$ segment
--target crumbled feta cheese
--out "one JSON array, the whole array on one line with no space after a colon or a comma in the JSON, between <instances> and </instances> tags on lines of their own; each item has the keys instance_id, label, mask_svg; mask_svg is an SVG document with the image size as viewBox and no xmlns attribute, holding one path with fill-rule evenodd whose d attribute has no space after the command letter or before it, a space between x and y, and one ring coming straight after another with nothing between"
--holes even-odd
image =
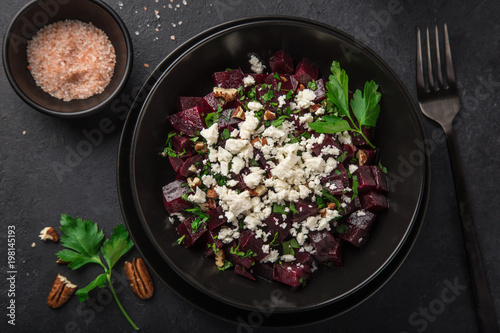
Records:
<instances>
[{"instance_id":1,"label":"crumbled feta cheese","mask_svg":"<svg viewBox=\"0 0 500 333\"><path fill-rule=\"evenodd\" d=\"M312 101L316 99L316 95L313 90L309 89L305 89L303 90L298 92L298 93L295 97L295 103L297 104L297 108L300 109L305 109L315 104L315 103Z\"/></svg>"},{"instance_id":2,"label":"crumbled feta cheese","mask_svg":"<svg viewBox=\"0 0 500 333\"><path fill-rule=\"evenodd\" d=\"M234 138L238 137L239 131L238 129L234 129L230 134L231 137Z\"/></svg>"},{"instance_id":3,"label":"crumbled feta cheese","mask_svg":"<svg viewBox=\"0 0 500 333\"><path fill-rule=\"evenodd\" d=\"M348 145L352 144L352 140L351 137L347 131L345 131L343 132L337 133L337 138L340 143L344 144L348 144Z\"/></svg>"},{"instance_id":4,"label":"crumbled feta cheese","mask_svg":"<svg viewBox=\"0 0 500 333\"><path fill-rule=\"evenodd\" d=\"M245 167L245 161L241 158L242 157L236 156L232 159L232 162L231 171L236 174L239 174L241 170Z\"/></svg>"},{"instance_id":5,"label":"crumbled feta cheese","mask_svg":"<svg viewBox=\"0 0 500 333\"><path fill-rule=\"evenodd\" d=\"M255 55L251 55L249 62L251 66L251 70L254 72L258 74L262 74L266 66L262 64L262 63Z\"/></svg>"},{"instance_id":6,"label":"crumbled feta cheese","mask_svg":"<svg viewBox=\"0 0 500 333\"><path fill-rule=\"evenodd\" d=\"M286 95L282 95L278 97L278 108L282 108L286 103Z\"/></svg>"},{"instance_id":7,"label":"crumbled feta cheese","mask_svg":"<svg viewBox=\"0 0 500 333\"><path fill-rule=\"evenodd\" d=\"M220 173L224 176L228 176L229 170L229 162L223 161L220 162L221 171Z\"/></svg>"},{"instance_id":8,"label":"crumbled feta cheese","mask_svg":"<svg viewBox=\"0 0 500 333\"><path fill-rule=\"evenodd\" d=\"M247 140L229 139L228 138L225 145L225 149L233 154L237 154L246 146L250 144L251 143Z\"/></svg>"},{"instance_id":9,"label":"crumbled feta cheese","mask_svg":"<svg viewBox=\"0 0 500 333\"><path fill-rule=\"evenodd\" d=\"M230 162L233 156L230 152L220 146L219 145L217 154L218 158L219 161Z\"/></svg>"},{"instance_id":10,"label":"crumbled feta cheese","mask_svg":"<svg viewBox=\"0 0 500 333\"><path fill-rule=\"evenodd\" d=\"M210 175L204 175L200 178L202 178L202 181L205 186L209 187L217 185L217 183L214 177Z\"/></svg>"},{"instance_id":11,"label":"crumbled feta cheese","mask_svg":"<svg viewBox=\"0 0 500 333\"><path fill-rule=\"evenodd\" d=\"M219 134L218 127L218 125L219 124L215 123L207 129L204 129L200 131L200 135L204 137L207 141L207 145L211 146L217 143Z\"/></svg>"},{"instance_id":12,"label":"crumbled feta cheese","mask_svg":"<svg viewBox=\"0 0 500 333\"><path fill-rule=\"evenodd\" d=\"M243 177L243 180L248 187L252 189L254 188L262 182L265 171L259 167L250 167L251 173L248 174Z\"/></svg>"},{"instance_id":13,"label":"crumbled feta cheese","mask_svg":"<svg viewBox=\"0 0 500 333\"><path fill-rule=\"evenodd\" d=\"M247 105L250 111L254 111L255 112L260 111L263 107L264 106L260 103L255 101L249 101Z\"/></svg>"},{"instance_id":14,"label":"crumbled feta cheese","mask_svg":"<svg viewBox=\"0 0 500 333\"><path fill-rule=\"evenodd\" d=\"M280 259L283 261L287 262L291 262L297 259L292 255L282 255Z\"/></svg>"},{"instance_id":15,"label":"crumbled feta cheese","mask_svg":"<svg viewBox=\"0 0 500 333\"><path fill-rule=\"evenodd\" d=\"M269 246L270 248L269 244L265 244L262 246L262 249L263 253L267 253L265 254L269 253Z\"/></svg>"},{"instance_id":16,"label":"crumbled feta cheese","mask_svg":"<svg viewBox=\"0 0 500 333\"><path fill-rule=\"evenodd\" d=\"M352 175L358 168L358 166L351 164L350 163L348 170L349 168L349 171Z\"/></svg>"},{"instance_id":17,"label":"crumbled feta cheese","mask_svg":"<svg viewBox=\"0 0 500 333\"><path fill-rule=\"evenodd\" d=\"M243 78L244 87L246 87L244 88L249 87L255 85L255 79L250 75L249 75Z\"/></svg>"},{"instance_id":18,"label":"crumbled feta cheese","mask_svg":"<svg viewBox=\"0 0 500 333\"><path fill-rule=\"evenodd\" d=\"M227 181L227 186L229 187L233 187L237 185L238 185L238 181L234 180L230 179L232 180Z\"/></svg>"},{"instance_id":19,"label":"crumbled feta cheese","mask_svg":"<svg viewBox=\"0 0 500 333\"><path fill-rule=\"evenodd\" d=\"M204 191L203 191L198 187L196 187L196 191L195 194L192 194L188 196L188 200L197 203L205 203L206 201L206 195Z\"/></svg>"},{"instance_id":20,"label":"crumbled feta cheese","mask_svg":"<svg viewBox=\"0 0 500 333\"><path fill-rule=\"evenodd\" d=\"M274 249L270 251L270 252L267 256L262 259L261 263L269 262L273 263L277 261L279 257L279 252L276 250Z\"/></svg>"},{"instance_id":21,"label":"crumbled feta cheese","mask_svg":"<svg viewBox=\"0 0 500 333\"><path fill-rule=\"evenodd\" d=\"M245 113L245 121L241 122L238 124L240 132L240 137L243 139L249 140L257 127L259 125L260 121L255 115L253 111L249 111ZM253 103L254 102L250 102L249 104Z\"/></svg>"}]
</instances>

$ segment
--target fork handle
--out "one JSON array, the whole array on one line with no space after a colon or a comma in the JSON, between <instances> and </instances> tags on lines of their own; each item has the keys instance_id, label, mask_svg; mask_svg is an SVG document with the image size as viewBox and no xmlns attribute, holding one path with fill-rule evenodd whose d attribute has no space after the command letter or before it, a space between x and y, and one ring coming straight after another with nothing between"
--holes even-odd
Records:
<instances>
[{"instance_id":1,"label":"fork handle","mask_svg":"<svg viewBox=\"0 0 500 333\"><path fill-rule=\"evenodd\" d=\"M468 194L465 184L456 141L451 123L443 126L447 141L454 181L464 240L469 270L473 288L477 315L481 332L498 332L498 325L493 301L489 287L485 268L480 251L475 226L472 217Z\"/></svg>"}]
</instances>

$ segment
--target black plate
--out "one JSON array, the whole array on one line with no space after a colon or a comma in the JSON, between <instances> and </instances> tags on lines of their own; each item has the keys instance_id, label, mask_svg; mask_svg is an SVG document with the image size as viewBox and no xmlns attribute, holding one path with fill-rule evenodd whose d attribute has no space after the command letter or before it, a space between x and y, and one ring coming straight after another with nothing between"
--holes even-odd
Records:
<instances>
[{"instance_id":1,"label":"black plate","mask_svg":"<svg viewBox=\"0 0 500 333\"><path fill-rule=\"evenodd\" d=\"M125 220L139 250L160 278L176 292L190 302L215 315L228 320L236 321L237 316L249 315L258 309L255 304L262 304L279 294L282 301L277 303L272 316L264 318L264 325L269 326L302 324L327 318L343 312L358 304L382 286L401 264L414 242L422 221L428 195L429 165L427 155L417 143L424 142L424 133L415 107L407 91L393 72L378 56L351 37L330 27L301 19L279 17L240 20L217 27L192 39L166 58L147 81L132 108L123 133L118 168L119 190ZM379 218L370 240L362 251L347 251L344 268L335 270L329 269L320 270L313 281L304 289L294 291L281 284L262 281L252 282L228 272L219 273L211 260L204 258L201 252L172 245L178 237L163 208L160 187L174 178L167 161L158 156L170 127L166 124L166 116L175 111L176 97L182 95L201 96L211 89L210 75L216 71L231 67L246 66L249 53L255 53L264 58L282 47L298 61L303 55L318 65L323 75L327 75L332 59L339 59L349 75L353 86L361 86L366 79L375 79L383 93L382 112L377 130L377 145L382 148L382 159L389 170L397 173L400 168L400 161L416 154L421 157L420 163L414 163L412 172L404 175L404 181L394 184L390 197L392 209ZM350 59L346 59L341 52L349 48ZM298 311L309 314L300 318L293 313Z\"/></svg>"}]
</instances>

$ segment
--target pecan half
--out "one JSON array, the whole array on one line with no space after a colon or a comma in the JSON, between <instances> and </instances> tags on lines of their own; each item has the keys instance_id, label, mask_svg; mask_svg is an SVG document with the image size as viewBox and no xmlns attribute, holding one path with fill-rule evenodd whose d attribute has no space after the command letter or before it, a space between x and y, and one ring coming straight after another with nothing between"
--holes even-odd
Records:
<instances>
[{"instance_id":1,"label":"pecan half","mask_svg":"<svg viewBox=\"0 0 500 333\"><path fill-rule=\"evenodd\" d=\"M222 249L218 249L215 254L215 263L217 267L223 267L225 263L225 257L224 252Z\"/></svg>"},{"instance_id":2,"label":"pecan half","mask_svg":"<svg viewBox=\"0 0 500 333\"><path fill-rule=\"evenodd\" d=\"M39 236L41 240L47 241L49 240L55 243L56 242L58 242L59 238L54 228L52 227L47 227L42 230L41 231Z\"/></svg>"},{"instance_id":3,"label":"pecan half","mask_svg":"<svg viewBox=\"0 0 500 333\"><path fill-rule=\"evenodd\" d=\"M268 110L266 110L264 114L264 120L266 120L267 121L276 119L276 115L275 113Z\"/></svg>"},{"instance_id":4,"label":"pecan half","mask_svg":"<svg viewBox=\"0 0 500 333\"><path fill-rule=\"evenodd\" d=\"M132 262L125 262L124 267L126 276L134 294L138 297L143 300L147 300L153 296L154 289L153 282L150 276L145 264L141 258L134 258Z\"/></svg>"},{"instance_id":5,"label":"pecan half","mask_svg":"<svg viewBox=\"0 0 500 333\"><path fill-rule=\"evenodd\" d=\"M55 309L58 308L67 302L71 296L76 292L77 286L73 284L62 275L58 274L54 282L51 290L47 299L47 303L50 307Z\"/></svg>"},{"instance_id":6,"label":"pecan half","mask_svg":"<svg viewBox=\"0 0 500 333\"><path fill-rule=\"evenodd\" d=\"M245 110L240 106L238 106L235 110L232 115L233 118L239 118L237 119L245 120Z\"/></svg>"}]
</instances>

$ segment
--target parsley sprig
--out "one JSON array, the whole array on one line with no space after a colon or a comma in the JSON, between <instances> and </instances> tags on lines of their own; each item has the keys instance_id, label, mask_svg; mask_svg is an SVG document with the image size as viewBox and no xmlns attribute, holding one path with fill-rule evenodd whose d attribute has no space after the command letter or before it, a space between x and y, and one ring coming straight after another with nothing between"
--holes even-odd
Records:
<instances>
[{"instance_id":1,"label":"parsley sprig","mask_svg":"<svg viewBox=\"0 0 500 333\"><path fill-rule=\"evenodd\" d=\"M351 131L359 133L372 148L375 148L362 131L362 126L369 127L375 127L380 111L380 107L379 102L382 95L377 91L378 85L373 81L365 82L364 91L356 90L349 104L349 79L345 71L340 66L339 62L333 61L331 68L332 75L329 76L329 80L326 84L326 95L329 101L335 105L338 115L328 115L323 117L323 121L314 122L309 124L309 127L319 133L323 133L332 134L345 131ZM350 110L351 108L356 120L352 117Z\"/></svg>"},{"instance_id":2,"label":"parsley sprig","mask_svg":"<svg viewBox=\"0 0 500 333\"><path fill-rule=\"evenodd\" d=\"M105 272L96 277L89 285L76 291L76 294L81 302L85 301L88 297L88 293L97 287L102 288L106 286L106 281L118 306L128 321L136 331L139 329L128 315L118 299L111 281L111 275L112 269L119 259L127 253L134 245L123 225L119 225L115 227L109 239L105 237L103 231L98 228L97 224L89 220L84 220L78 217L74 218L66 214L61 214L61 225L60 229L63 234L60 238L63 246L68 248L60 251L56 254L62 261L69 262L68 267L75 270L87 264L92 263L102 266ZM104 259L105 265L100 256Z\"/></svg>"}]
</instances>

